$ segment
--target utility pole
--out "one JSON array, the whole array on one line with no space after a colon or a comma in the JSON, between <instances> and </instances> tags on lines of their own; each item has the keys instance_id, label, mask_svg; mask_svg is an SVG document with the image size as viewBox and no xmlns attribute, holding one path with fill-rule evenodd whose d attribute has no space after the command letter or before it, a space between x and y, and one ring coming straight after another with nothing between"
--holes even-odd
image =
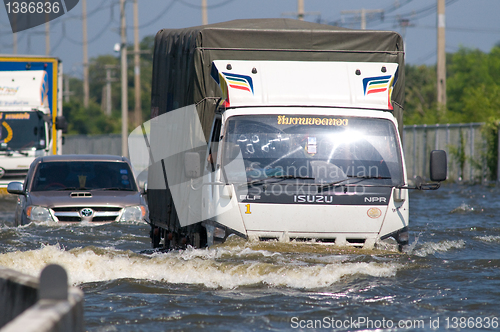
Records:
<instances>
[{"instance_id":1,"label":"utility pole","mask_svg":"<svg viewBox=\"0 0 500 332\"><path fill-rule=\"evenodd\" d=\"M83 49L83 77L84 107L88 107L89 103L89 77L88 64L87 41L87 23L86 4L86 0L82 0L82 15Z\"/></svg>"},{"instance_id":2,"label":"utility pole","mask_svg":"<svg viewBox=\"0 0 500 332\"><path fill-rule=\"evenodd\" d=\"M299 20L304 21L304 17L307 15L321 15L321 12L307 12L307 14L304 10L304 0L297 0L297 12L285 12L280 15L285 16L290 16L295 17Z\"/></svg>"},{"instance_id":3,"label":"utility pole","mask_svg":"<svg viewBox=\"0 0 500 332\"><path fill-rule=\"evenodd\" d=\"M16 32L14 33L13 34L13 54L17 54L17 32Z\"/></svg>"},{"instance_id":4,"label":"utility pole","mask_svg":"<svg viewBox=\"0 0 500 332\"><path fill-rule=\"evenodd\" d=\"M46 22L48 23L45 23L45 36L46 50L46 54L47 56L50 55L50 22Z\"/></svg>"},{"instance_id":5,"label":"utility pole","mask_svg":"<svg viewBox=\"0 0 500 332\"><path fill-rule=\"evenodd\" d=\"M13 35L13 54L17 54L17 32L14 32ZM17 29L17 15L14 15L14 25Z\"/></svg>"},{"instance_id":6,"label":"utility pole","mask_svg":"<svg viewBox=\"0 0 500 332\"><path fill-rule=\"evenodd\" d=\"M128 156L128 146L127 142L128 130L128 108L127 85L127 44L126 29L125 6L125 0L120 0L121 31L121 48L120 46L121 54L121 108L122 124L121 135L122 151L122 155L126 157Z\"/></svg>"},{"instance_id":7,"label":"utility pole","mask_svg":"<svg viewBox=\"0 0 500 332\"><path fill-rule=\"evenodd\" d=\"M64 82L64 93L63 91L64 98L64 102L69 103L70 101L70 90L69 81L69 77L65 77Z\"/></svg>"},{"instance_id":8,"label":"utility pole","mask_svg":"<svg viewBox=\"0 0 500 332\"><path fill-rule=\"evenodd\" d=\"M207 0L201 0L202 16L202 25L207 25L208 23L207 5Z\"/></svg>"},{"instance_id":9,"label":"utility pole","mask_svg":"<svg viewBox=\"0 0 500 332\"><path fill-rule=\"evenodd\" d=\"M111 95L111 68L106 68L106 115L111 116L112 106L111 100L112 102Z\"/></svg>"},{"instance_id":10,"label":"utility pole","mask_svg":"<svg viewBox=\"0 0 500 332\"><path fill-rule=\"evenodd\" d=\"M135 118L135 127L140 126L142 122L141 92L140 62L139 41L139 30L138 7L138 1L134 0L134 55L134 82L135 104L135 108L134 112Z\"/></svg>"},{"instance_id":11,"label":"utility pole","mask_svg":"<svg viewBox=\"0 0 500 332\"><path fill-rule=\"evenodd\" d=\"M304 0L298 0L298 4L297 11L298 20L304 21Z\"/></svg>"},{"instance_id":12,"label":"utility pole","mask_svg":"<svg viewBox=\"0 0 500 332\"><path fill-rule=\"evenodd\" d=\"M347 14L351 14L360 15L361 19L361 29L364 30L366 29L366 15L369 14L383 13L385 11L381 9L367 10L363 8L359 10L351 10L341 11L341 15Z\"/></svg>"},{"instance_id":13,"label":"utility pole","mask_svg":"<svg viewBox=\"0 0 500 332\"><path fill-rule=\"evenodd\" d=\"M445 41L445 0L438 0L437 9L437 52L437 95L438 109L443 113L446 109L446 64Z\"/></svg>"},{"instance_id":14,"label":"utility pole","mask_svg":"<svg viewBox=\"0 0 500 332\"><path fill-rule=\"evenodd\" d=\"M64 102L68 103L69 101L70 103L70 96L74 94L71 90L70 92L70 80L69 76L64 75L63 80L64 78L64 89L63 94L64 98Z\"/></svg>"},{"instance_id":15,"label":"utility pole","mask_svg":"<svg viewBox=\"0 0 500 332\"><path fill-rule=\"evenodd\" d=\"M106 115L111 116L112 110L112 90L111 83L114 82L118 81L118 79L111 76L111 72L112 70L117 68L117 66L113 65L105 65L104 67L106 71L106 77L105 96L103 96L103 100L105 100L105 111Z\"/></svg>"}]
</instances>

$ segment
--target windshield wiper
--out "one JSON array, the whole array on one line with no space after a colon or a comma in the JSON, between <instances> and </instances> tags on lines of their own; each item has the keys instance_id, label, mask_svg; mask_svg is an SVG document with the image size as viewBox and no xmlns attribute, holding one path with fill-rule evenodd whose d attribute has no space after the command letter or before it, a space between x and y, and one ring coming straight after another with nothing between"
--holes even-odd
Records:
<instances>
[{"instance_id":1,"label":"windshield wiper","mask_svg":"<svg viewBox=\"0 0 500 332\"><path fill-rule=\"evenodd\" d=\"M135 190L128 188L112 187L108 187L110 188L96 188L96 190L113 191L135 191Z\"/></svg>"},{"instance_id":2,"label":"windshield wiper","mask_svg":"<svg viewBox=\"0 0 500 332\"><path fill-rule=\"evenodd\" d=\"M348 175L349 178L360 179L393 179L389 176L390 177L384 176L352 176Z\"/></svg>"},{"instance_id":3,"label":"windshield wiper","mask_svg":"<svg viewBox=\"0 0 500 332\"><path fill-rule=\"evenodd\" d=\"M245 183L247 185L251 185L249 186L263 184L267 182L267 180L274 179L279 180L275 182L279 182L288 179L298 179L313 180L316 178L310 177L301 176L289 175L273 175L268 177L261 179L256 180Z\"/></svg>"},{"instance_id":4,"label":"windshield wiper","mask_svg":"<svg viewBox=\"0 0 500 332\"><path fill-rule=\"evenodd\" d=\"M320 190L326 188L340 184L348 180L353 179L358 179L360 180L355 183L356 184L364 180L371 179L391 179L391 177L371 176L361 176L347 175L347 178L329 183L320 185L318 189Z\"/></svg>"},{"instance_id":5,"label":"windshield wiper","mask_svg":"<svg viewBox=\"0 0 500 332\"><path fill-rule=\"evenodd\" d=\"M57 189L57 191L62 191L77 190L89 190L89 188L83 187L78 187L80 188L74 187L67 187L65 188Z\"/></svg>"}]
</instances>

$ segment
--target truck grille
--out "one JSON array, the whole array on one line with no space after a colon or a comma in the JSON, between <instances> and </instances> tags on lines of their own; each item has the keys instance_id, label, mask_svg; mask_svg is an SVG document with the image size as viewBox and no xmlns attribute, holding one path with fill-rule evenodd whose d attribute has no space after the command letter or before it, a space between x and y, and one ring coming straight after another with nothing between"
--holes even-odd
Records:
<instances>
[{"instance_id":1,"label":"truck grille","mask_svg":"<svg viewBox=\"0 0 500 332\"><path fill-rule=\"evenodd\" d=\"M54 215L58 221L63 222L75 222L75 223L84 221L93 222L112 222L117 220L121 213L122 207L111 207L107 206L103 207L91 207L56 207L52 208Z\"/></svg>"}]
</instances>

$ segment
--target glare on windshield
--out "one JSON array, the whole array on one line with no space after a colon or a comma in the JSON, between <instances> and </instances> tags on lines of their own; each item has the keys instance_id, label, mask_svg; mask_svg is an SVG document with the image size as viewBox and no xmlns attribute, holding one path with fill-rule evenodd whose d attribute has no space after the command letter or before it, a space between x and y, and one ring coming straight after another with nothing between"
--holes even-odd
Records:
<instances>
[{"instance_id":1,"label":"glare on windshield","mask_svg":"<svg viewBox=\"0 0 500 332\"><path fill-rule=\"evenodd\" d=\"M389 184L397 185L403 182L402 158L399 149L399 143L394 125L390 120L352 117L298 115L291 116L277 115L264 115L262 116L236 116L228 120L223 143L223 165L229 165L237 158L242 158L245 168L245 174L233 172L231 167L226 167L225 171L229 181L236 182L253 181L266 178L279 176L313 178L315 182L328 183L352 177L383 179Z\"/></svg>"}]
</instances>

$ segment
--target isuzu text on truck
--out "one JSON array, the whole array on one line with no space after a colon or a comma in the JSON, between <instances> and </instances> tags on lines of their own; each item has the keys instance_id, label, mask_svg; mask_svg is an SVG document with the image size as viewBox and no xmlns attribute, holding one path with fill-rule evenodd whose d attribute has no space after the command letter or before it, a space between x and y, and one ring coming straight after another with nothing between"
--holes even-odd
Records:
<instances>
[{"instance_id":1,"label":"isuzu text on truck","mask_svg":"<svg viewBox=\"0 0 500 332\"><path fill-rule=\"evenodd\" d=\"M385 31L360 31L286 19L236 21L184 29L158 31L155 41L152 94L152 119L133 134L144 137L144 144L130 147L132 160L146 149L149 153L148 198L153 246L169 248L182 245L204 246L223 241L231 234L254 240L307 241L372 248L378 243L388 239L401 247L408 244L408 185L400 133L404 103L404 60L403 41L397 33ZM431 181L443 181L446 177L446 156L443 151L432 151L431 156ZM412 188L436 189L440 183L424 183L418 178Z\"/></svg>"},{"instance_id":2,"label":"isuzu text on truck","mask_svg":"<svg viewBox=\"0 0 500 332\"><path fill-rule=\"evenodd\" d=\"M65 126L65 122L62 116L62 95L59 91L62 86L62 63L56 58L32 56L22 56L0 55L0 193L6 193L6 187L10 181L23 181L31 163L36 157L53 154L60 154L62 147L62 130Z\"/></svg>"}]
</instances>

